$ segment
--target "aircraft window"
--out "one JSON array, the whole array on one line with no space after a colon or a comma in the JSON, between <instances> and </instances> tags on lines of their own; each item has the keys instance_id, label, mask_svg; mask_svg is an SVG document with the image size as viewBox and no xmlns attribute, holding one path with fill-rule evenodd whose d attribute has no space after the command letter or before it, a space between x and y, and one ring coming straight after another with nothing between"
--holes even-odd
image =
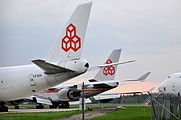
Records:
<instances>
[{"instance_id":1,"label":"aircraft window","mask_svg":"<svg viewBox=\"0 0 181 120\"><path fill-rule=\"evenodd\" d=\"M181 78L181 76L178 77Z\"/></svg>"},{"instance_id":2,"label":"aircraft window","mask_svg":"<svg viewBox=\"0 0 181 120\"><path fill-rule=\"evenodd\" d=\"M171 76L168 76L169 79Z\"/></svg>"}]
</instances>

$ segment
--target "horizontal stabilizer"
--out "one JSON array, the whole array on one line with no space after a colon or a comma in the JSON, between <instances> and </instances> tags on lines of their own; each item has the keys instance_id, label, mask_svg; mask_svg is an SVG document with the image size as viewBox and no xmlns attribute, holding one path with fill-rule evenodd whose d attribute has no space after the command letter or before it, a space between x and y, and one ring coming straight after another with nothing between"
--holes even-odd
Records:
<instances>
[{"instance_id":1,"label":"horizontal stabilizer","mask_svg":"<svg viewBox=\"0 0 181 120\"><path fill-rule=\"evenodd\" d=\"M123 64L134 62L137 60L131 60L129 61L121 62L117 62L113 63L100 65L89 67L88 71L93 71L99 69L97 68L101 68L109 66L114 66L118 65Z\"/></svg>"},{"instance_id":2,"label":"horizontal stabilizer","mask_svg":"<svg viewBox=\"0 0 181 120\"><path fill-rule=\"evenodd\" d=\"M32 62L42 69L46 74L53 74L65 72L71 71L73 72L75 71L65 68L55 65L54 65L50 63L48 63L43 60L33 60Z\"/></svg>"},{"instance_id":3,"label":"horizontal stabilizer","mask_svg":"<svg viewBox=\"0 0 181 120\"><path fill-rule=\"evenodd\" d=\"M119 62L109 64L99 65L97 66L101 68L103 67L110 66L112 66L121 64L132 63L130 62L135 62L137 60L129 60L131 61Z\"/></svg>"}]
</instances>

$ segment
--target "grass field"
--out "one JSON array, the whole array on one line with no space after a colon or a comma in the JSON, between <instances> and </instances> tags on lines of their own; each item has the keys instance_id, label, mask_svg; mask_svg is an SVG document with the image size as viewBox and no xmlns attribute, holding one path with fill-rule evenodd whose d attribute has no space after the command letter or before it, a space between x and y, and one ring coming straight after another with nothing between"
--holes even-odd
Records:
<instances>
[{"instance_id":1,"label":"grass field","mask_svg":"<svg viewBox=\"0 0 181 120\"><path fill-rule=\"evenodd\" d=\"M125 107L125 109L116 111L116 112L111 113L105 116L102 116L94 118L93 120L150 120L150 107L144 106L138 106L134 107L130 106L131 107L127 106L129 107Z\"/></svg>"},{"instance_id":2,"label":"grass field","mask_svg":"<svg viewBox=\"0 0 181 120\"><path fill-rule=\"evenodd\" d=\"M149 120L150 118L150 107L146 106L128 106L124 108L126 109L116 111L116 112L111 113L105 116L95 118L92 120ZM53 112L35 113L1 113L0 116L0 120L52 120L56 118L62 118L73 115L74 114L78 114L82 112L80 111L63 111L59 112ZM120 104L90 104L86 106L94 109L99 108L115 108L116 106L120 106ZM22 108L32 108L31 104L30 106L19 106ZM75 107L77 106L72 106Z\"/></svg>"},{"instance_id":3,"label":"grass field","mask_svg":"<svg viewBox=\"0 0 181 120\"><path fill-rule=\"evenodd\" d=\"M52 112L36 113L12 113L4 114L0 114L0 120L52 120L56 118L62 118L76 114L78 114L82 112L80 111L63 111L59 112Z\"/></svg>"}]
</instances>

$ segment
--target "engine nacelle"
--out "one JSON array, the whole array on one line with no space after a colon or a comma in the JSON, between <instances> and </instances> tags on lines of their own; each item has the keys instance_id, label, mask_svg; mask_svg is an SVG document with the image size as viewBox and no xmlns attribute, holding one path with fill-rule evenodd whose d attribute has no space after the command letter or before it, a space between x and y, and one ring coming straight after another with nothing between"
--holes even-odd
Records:
<instances>
[{"instance_id":1,"label":"engine nacelle","mask_svg":"<svg viewBox=\"0 0 181 120\"><path fill-rule=\"evenodd\" d=\"M78 100L79 99L81 95L81 91L80 91L75 88L65 88L63 89L59 92L59 96L57 97L59 97L61 101L71 101Z\"/></svg>"}]
</instances>

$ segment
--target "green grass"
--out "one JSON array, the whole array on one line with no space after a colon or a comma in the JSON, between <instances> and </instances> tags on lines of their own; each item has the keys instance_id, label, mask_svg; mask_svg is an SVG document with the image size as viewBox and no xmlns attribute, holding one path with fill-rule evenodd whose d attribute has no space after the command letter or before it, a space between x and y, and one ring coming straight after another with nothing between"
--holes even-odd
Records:
<instances>
[{"instance_id":1,"label":"green grass","mask_svg":"<svg viewBox=\"0 0 181 120\"><path fill-rule=\"evenodd\" d=\"M102 116L94 118L93 120L150 120L150 107L144 106L138 106L134 107L130 106L131 107L125 107L125 109L119 110L115 112L109 114L105 116Z\"/></svg>"},{"instance_id":2,"label":"green grass","mask_svg":"<svg viewBox=\"0 0 181 120\"><path fill-rule=\"evenodd\" d=\"M106 108L116 108L118 106L125 106L134 105L132 106L137 105L144 105L142 104L86 104L86 107L90 107L94 109L97 108L103 108L101 107ZM72 105L69 107L74 108L79 108L79 105Z\"/></svg>"},{"instance_id":3,"label":"green grass","mask_svg":"<svg viewBox=\"0 0 181 120\"><path fill-rule=\"evenodd\" d=\"M81 113L81 111L61 111L59 112L49 112L39 113L41 112L37 113L12 113L0 114L0 120L51 120L57 118L62 118L67 117L72 115Z\"/></svg>"},{"instance_id":4,"label":"green grass","mask_svg":"<svg viewBox=\"0 0 181 120\"><path fill-rule=\"evenodd\" d=\"M105 116L95 118L92 120L149 120L150 118L150 107L140 106L126 106L125 109L114 112L109 114ZM52 120L58 118L64 118L68 116L72 116L72 115L81 113L81 111L61 111L59 112L46 112L40 113L42 112L36 113L0 113L0 120ZM86 106L94 109L99 108L116 108L116 106L125 106L122 104L87 104ZM23 110L23 108L30 109L35 108L35 106L33 105L22 105L20 106ZM73 106L70 107L72 108L78 107L78 105L77 105ZM47 106L44 108L48 108L48 106Z\"/></svg>"}]
</instances>

